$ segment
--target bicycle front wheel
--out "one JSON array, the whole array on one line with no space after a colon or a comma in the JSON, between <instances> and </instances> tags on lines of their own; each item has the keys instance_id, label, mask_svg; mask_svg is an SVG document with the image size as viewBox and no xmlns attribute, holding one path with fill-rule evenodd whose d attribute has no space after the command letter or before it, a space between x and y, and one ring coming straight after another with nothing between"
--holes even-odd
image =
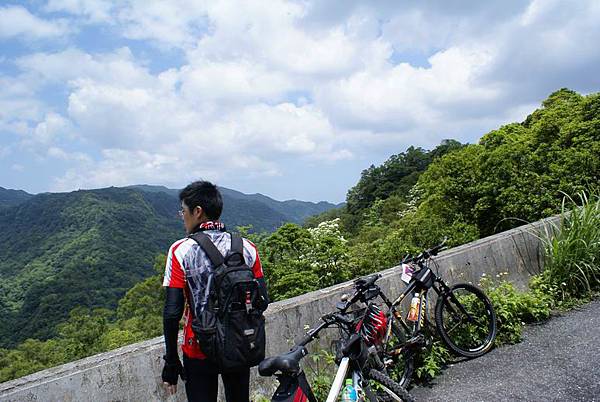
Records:
<instances>
[{"instance_id":1,"label":"bicycle front wheel","mask_svg":"<svg viewBox=\"0 0 600 402\"><path fill-rule=\"evenodd\" d=\"M369 388L370 392L369 399L373 402L414 402L415 400L408 392L407 390L395 382L384 373L375 369L371 369L369 372Z\"/></svg>"},{"instance_id":2,"label":"bicycle front wheel","mask_svg":"<svg viewBox=\"0 0 600 402\"><path fill-rule=\"evenodd\" d=\"M496 336L497 328L496 316L491 302L482 290L471 284L463 283L452 286L449 291L440 295L436 304L435 317L437 330L443 341L451 350L459 355L470 358L479 357L491 349Z\"/></svg>"}]
</instances>

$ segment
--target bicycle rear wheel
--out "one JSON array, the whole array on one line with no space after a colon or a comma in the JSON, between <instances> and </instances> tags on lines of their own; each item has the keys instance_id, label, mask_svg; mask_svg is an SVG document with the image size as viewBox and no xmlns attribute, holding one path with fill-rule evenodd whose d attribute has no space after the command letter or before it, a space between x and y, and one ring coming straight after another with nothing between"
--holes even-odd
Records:
<instances>
[{"instance_id":1,"label":"bicycle rear wheel","mask_svg":"<svg viewBox=\"0 0 600 402\"><path fill-rule=\"evenodd\" d=\"M408 392L407 390L395 382L384 373L374 369L369 370L369 387L370 391L368 396L371 402L393 402L391 401L400 402L414 402L415 400Z\"/></svg>"},{"instance_id":2,"label":"bicycle rear wheel","mask_svg":"<svg viewBox=\"0 0 600 402\"><path fill-rule=\"evenodd\" d=\"M452 351L462 356L470 358L481 356L491 349L497 330L496 316L491 302L482 290L471 284L463 283L452 286L449 292L440 295L436 304L435 317L437 330L443 341Z\"/></svg>"}]
</instances>

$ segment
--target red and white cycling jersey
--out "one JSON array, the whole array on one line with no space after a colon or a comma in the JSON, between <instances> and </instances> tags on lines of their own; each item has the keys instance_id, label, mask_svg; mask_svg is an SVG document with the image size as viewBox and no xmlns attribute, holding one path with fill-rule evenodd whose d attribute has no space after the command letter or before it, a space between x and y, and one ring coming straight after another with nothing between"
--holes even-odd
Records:
<instances>
[{"instance_id":1,"label":"red and white cycling jersey","mask_svg":"<svg viewBox=\"0 0 600 402\"><path fill-rule=\"evenodd\" d=\"M198 358L202 359L206 357L201 351L191 327L192 316L191 311L191 300L200 300L207 291L206 286L212 267L210 260L202 248L193 240L193 239L185 238L175 242L170 248L167 257L163 286L184 289L185 298L184 321L184 340L182 346L183 353L190 358ZM259 256L255 245L247 239L243 239L243 255L248 266L252 267L255 278L263 278L263 273ZM223 255L227 255L231 245L231 234L218 230L205 230L205 232ZM188 283L191 279L193 283L193 287Z\"/></svg>"}]
</instances>

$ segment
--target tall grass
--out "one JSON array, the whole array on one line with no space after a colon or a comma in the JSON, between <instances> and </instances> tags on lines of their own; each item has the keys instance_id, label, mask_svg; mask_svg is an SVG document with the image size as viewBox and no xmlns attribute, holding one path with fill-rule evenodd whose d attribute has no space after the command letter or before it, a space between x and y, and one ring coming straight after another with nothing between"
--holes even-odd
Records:
<instances>
[{"instance_id":1,"label":"tall grass","mask_svg":"<svg viewBox=\"0 0 600 402\"><path fill-rule=\"evenodd\" d=\"M551 289L557 302L573 299L586 298L596 291L600 290L600 195L596 192L588 196L584 193L579 193L579 203L569 197L564 197L562 205L562 217L559 225L553 225L546 229L546 234L542 237L545 253L544 270L541 275L541 283Z\"/></svg>"}]
</instances>

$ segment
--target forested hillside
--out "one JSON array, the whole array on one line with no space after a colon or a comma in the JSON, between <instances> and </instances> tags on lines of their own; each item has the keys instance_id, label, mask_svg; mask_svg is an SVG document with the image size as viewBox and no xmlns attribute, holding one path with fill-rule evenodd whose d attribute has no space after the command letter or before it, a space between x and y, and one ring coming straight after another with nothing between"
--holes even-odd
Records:
<instances>
[{"instance_id":1,"label":"forested hillside","mask_svg":"<svg viewBox=\"0 0 600 402\"><path fill-rule=\"evenodd\" d=\"M0 186L0 208L5 207L9 207L19 204L34 196L22 190L16 190L6 189Z\"/></svg>"},{"instance_id":2,"label":"forested hillside","mask_svg":"<svg viewBox=\"0 0 600 402\"><path fill-rule=\"evenodd\" d=\"M181 235L181 224L175 219L177 204L171 205L173 200L162 192L152 196L137 191L112 188L108 189L55 194L46 193L35 196L17 206L0 210L0 273L2 277L0 284L0 305L3 319L0 325L0 337L3 346L10 346L28 337L42 339L56 335L55 327L67 317L71 309L80 306L115 308L120 297L136 283L152 274L151 267L155 256L165 250L174 239Z\"/></svg>"},{"instance_id":3,"label":"forested hillside","mask_svg":"<svg viewBox=\"0 0 600 402\"><path fill-rule=\"evenodd\" d=\"M57 324L65 320L75 306L114 308L127 290L153 273L151 267L156 255L164 252L172 242L184 234L179 212L178 191L158 186L133 186L129 188L112 188L56 194L47 193L34 196L23 192L2 189L0 195L14 206L0 208L0 312L4 318L0 324L0 347L12 346L27 338L45 339L57 335ZM260 195L247 195L223 188L225 205L222 219L231 230L239 226L252 226L255 231L272 231L286 222L302 222L302 216L312 208L318 212L332 208L334 204L291 201L282 203ZM298 208L287 206L293 202Z\"/></svg>"},{"instance_id":4,"label":"forested hillside","mask_svg":"<svg viewBox=\"0 0 600 402\"><path fill-rule=\"evenodd\" d=\"M457 245L559 212L564 195L572 196L581 191L598 193L600 169L600 93L583 96L565 88L550 95L541 106L522 122L505 125L482 136L477 144L463 145L449 139L431 151L415 148L394 155L381 166L372 166L364 171L357 185L349 190L345 206L310 219L305 227L287 223L271 234L250 234L251 239L258 245L271 297L280 300L392 266L406 253L430 246L447 235L451 245ZM0 381L5 380L48 366L161 333L161 273L133 287L119 303L117 313L79 309L72 312L69 321L58 329L59 337L47 342L28 341L11 350L0 350ZM77 325L84 327L88 337L83 336Z\"/></svg>"}]
</instances>

